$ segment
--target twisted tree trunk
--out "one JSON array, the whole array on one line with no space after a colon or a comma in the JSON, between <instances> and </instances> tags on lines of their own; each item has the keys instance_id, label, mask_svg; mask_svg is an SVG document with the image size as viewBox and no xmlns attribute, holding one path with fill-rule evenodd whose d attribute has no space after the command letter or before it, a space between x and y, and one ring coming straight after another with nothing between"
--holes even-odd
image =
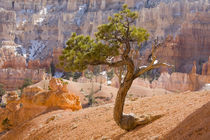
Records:
<instances>
[{"instance_id":1,"label":"twisted tree trunk","mask_svg":"<svg viewBox=\"0 0 210 140\"><path fill-rule=\"evenodd\" d=\"M123 114L123 111L125 99L128 92L132 84L135 79L134 76L135 78L134 72L134 68L130 65L127 70L128 70L124 80L122 84L120 84L120 87L118 91L117 96L115 100L114 112L113 116L115 121L119 127L123 129L128 131L132 130L138 126L141 125L145 125L161 117L163 115L153 115L155 116L148 115L144 115L137 117L131 114Z\"/></svg>"},{"instance_id":2,"label":"twisted tree trunk","mask_svg":"<svg viewBox=\"0 0 210 140\"><path fill-rule=\"evenodd\" d=\"M134 65L132 61L130 61L132 60L128 61L127 70L127 72L122 84L120 84L120 88L119 88L115 102L114 113L114 119L118 126L119 126L123 129L128 131L134 129L136 127L135 120L134 116L130 115L123 114L123 112L124 104L127 93L129 90L133 82L134 78L133 79L134 73Z\"/></svg>"},{"instance_id":3,"label":"twisted tree trunk","mask_svg":"<svg viewBox=\"0 0 210 140\"><path fill-rule=\"evenodd\" d=\"M118 126L119 126L123 129L128 131L134 129L135 127L135 120L133 116L129 115L127 115L123 114L123 112L124 104L127 93L130 88L132 84L133 80L128 80L130 81L126 81L121 84L119 89L117 95L115 102L114 113L114 119Z\"/></svg>"}]
</instances>

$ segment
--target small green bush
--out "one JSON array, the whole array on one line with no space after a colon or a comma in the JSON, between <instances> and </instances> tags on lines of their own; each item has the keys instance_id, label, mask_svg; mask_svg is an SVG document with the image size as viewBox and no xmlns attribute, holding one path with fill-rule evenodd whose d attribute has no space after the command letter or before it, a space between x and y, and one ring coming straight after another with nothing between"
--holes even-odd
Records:
<instances>
[{"instance_id":1,"label":"small green bush","mask_svg":"<svg viewBox=\"0 0 210 140\"><path fill-rule=\"evenodd\" d=\"M88 95L88 105L92 106L92 105L96 103L95 98L93 95Z\"/></svg>"},{"instance_id":2,"label":"small green bush","mask_svg":"<svg viewBox=\"0 0 210 140\"><path fill-rule=\"evenodd\" d=\"M21 86L22 89L33 84L33 83L31 79L26 78L25 80L24 78L24 83L22 87Z\"/></svg>"},{"instance_id":3,"label":"small green bush","mask_svg":"<svg viewBox=\"0 0 210 140\"><path fill-rule=\"evenodd\" d=\"M6 108L6 104L4 103L0 103L0 107L2 108Z\"/></svg>"},{"instance_id":4,"label":"small green bush","mask_svg":"<svg viewBox=\"0 0 210 140\"><path fill-rule=\"evenodd\" d=\"M23 80L25 81L24 82L21 88L20 87L21 92L20 96L21 96L24 88L29 86L33 84L32 80L27 78Z\"/></svg>"},{"instance_id":5,"label":"small green bush","mask_svg":"<svg viewBox=\"0 0 210 140\"><path fill-rule=\"evenodd\" d=\"M7 118L5 118L2 122L3 129L8 131L9 130L10 130L12 125L10 124L10 120Z\"/></svg>"},{"instance_id":6,"label":"small green bush","mask_svg":"<svg viewBox=\"0 0 210 140\"><path fill-rule=\"evenodd\" d=\"M108 80L112 80L112 79L114 76L114 70L112 68L112 70L107 72L107 76Z\"/></svg>"},{"instance_id":7,"label":"small green bush","mask_svg":"<svg viewBox=\"0 0 210 140\"><path fill-rule=\"evenodd\" d=\"M64 85L68 85L68 82L63 82Z\"/></svg>"},{"instance_id":8,"label":"small green bush","mask_svg":"<svg viewBox=\"0 0 210 140\"><path fill-rule=\"evenodd\" d=\"M53 90L49 87L51 86L48 86L48 90Z\"/></svg>"},{"instance_id":9,"label":"small green bush","mask_svg":"<svg viewBox=\"0 0 210 140\"><path fill-rule=\"evenodd\" d=\"M3 84L0 84L0 103L2 99L2 97L5 93L6 95L6 92L3 87L4 87Z\"/></svg>"}]
</instances>

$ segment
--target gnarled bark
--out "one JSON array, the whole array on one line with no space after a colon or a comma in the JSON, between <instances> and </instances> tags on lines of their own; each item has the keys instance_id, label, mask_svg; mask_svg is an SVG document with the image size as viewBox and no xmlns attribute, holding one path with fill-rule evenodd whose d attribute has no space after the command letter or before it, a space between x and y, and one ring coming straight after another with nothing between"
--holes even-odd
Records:
<instances>
[{"instance_id":1,"label":"gnarled bark","mask_svg":"<svg viewBox=\"0 0 210 140\"><path fill-rule=\"evenodd\" d=\"M127 65L127 73L124 80L122 84L120 84L120 88L119 88L115 102L114 110L114 114L113 115L114 119L118 126L125 130L129 131L134 129L135 128L140 125L145 125L161 117L163 115L157 115L153 116L149 115L145 116L143 115L139 117L135 117L134 115L130 114L123 114L123 111L125 99L128 92L132 84L136 77L135 77L133 61L128 61L129 63L129 65Z\"/></svg>"},{"instance_id":2,"label":"gnarled bark","mask_svg":"<svg viewBox=\"0 0 210 140\"><path fill-rule=\"evenodd\" d=\"M114 114L114 119L118 126L119 126L123 129L128 130L133 129L134 125L134 120L135 122L134 118L131 117L133 116L123 115L123 111L125 99L126 96L128 91L130 88L132 84L133 80L128 80L130 81L125 81L125 82L121 84L120 89L118 91L117 96L115 101Z\"/></svg>"},{"instance_id":3,"label":"gnarled bark","mask_svg":"<svg viewBox=\"0 0 210 140\"><path fill-rule=\"evenodd\" d=\"M124 104L127 93L131 86L133 81L133 79L126 81L121 85L119 90L115 101L114 112L113 116L115 121L119 127L125 130L129 131L134 129L138 126L141 125L145 125L161 117L163 115L153 115L155 116L147 115L148 116L143 115L139 117L135 117L134 115L130 114L123 114L123 112Z\"/></svg>"}]
</instances>

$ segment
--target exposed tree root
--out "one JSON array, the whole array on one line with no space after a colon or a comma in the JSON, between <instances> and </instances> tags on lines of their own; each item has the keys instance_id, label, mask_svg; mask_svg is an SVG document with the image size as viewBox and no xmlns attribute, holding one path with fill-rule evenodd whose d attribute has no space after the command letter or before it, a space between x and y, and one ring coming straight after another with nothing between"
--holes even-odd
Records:
<instances>
[{"instance_id":1,"label":"exposed tree root","mask_svg":"<svg viewBox=\"0 0 210 140\"><path fill-rule=\"evenodd\" d=\"M124 114L121 121L119 125L120 125L121 128L125 130L130 131L134 129L138 126L143 126L148 124L162 117L164 115L142 115L138 117L133 116L135 115L129 114Z\"/></svg>"}]
</instances>

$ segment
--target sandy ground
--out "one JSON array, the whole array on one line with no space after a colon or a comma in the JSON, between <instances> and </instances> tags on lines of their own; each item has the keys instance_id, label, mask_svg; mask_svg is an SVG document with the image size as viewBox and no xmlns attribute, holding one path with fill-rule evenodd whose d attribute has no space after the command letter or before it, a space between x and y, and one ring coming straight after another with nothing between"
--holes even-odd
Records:
<instances>
[{"instance_id":1,"label":"sandy ground","mask_svg":"<svg viewBox=\"0 0 210 140\"><path fill-rule=\"evenodd\" d=\"M41 115L11 130L0 138L2 140L73 140L110 139L141 140L145 139L152 140L160 139L189 140L209 140L210 128L210 91L202 91L198 92L187 92L179 94L169 94L150 97L140 98L137 100L131 101L128 97L125 106L125 113L146 114L163 114L164 116L157 120L143 127L138 127L130 133L120 129L115 123L112 116L113 108L113 104L108 104L96 107L92 107L75 112L71 112L67 110L58 110Z\"/></svg>"}]
</instances>

